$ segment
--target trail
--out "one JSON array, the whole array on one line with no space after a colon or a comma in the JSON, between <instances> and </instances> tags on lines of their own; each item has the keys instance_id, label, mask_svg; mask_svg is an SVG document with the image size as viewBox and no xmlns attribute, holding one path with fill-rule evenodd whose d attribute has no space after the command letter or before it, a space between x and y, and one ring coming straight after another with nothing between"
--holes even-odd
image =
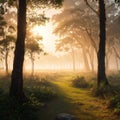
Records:
<instances>
[{"instance_id":1,"label":"trail","mask_svg":"<svg viewBox=\"0 0 120 120\"><path fill-rule=\"evenodd\" d=\"M91 95L91 91L87 89L74 88L71 84L71 76L62 75L64 76L60 76L52 80L51 82L53 85L53 87L56 91L58 95L58 96L57 100L50 102L48 106L45 110L44 113L46 110L51 112L47 113L49 117L50 116L52 117L48 119L47 117L42 120L53 120L54 120L54 116L59 113L63 112L72 114L76 116L79 120L119 120L107 107L106 105L107 101L99 98L94 97Z\"/></svg>"}]
</instances>

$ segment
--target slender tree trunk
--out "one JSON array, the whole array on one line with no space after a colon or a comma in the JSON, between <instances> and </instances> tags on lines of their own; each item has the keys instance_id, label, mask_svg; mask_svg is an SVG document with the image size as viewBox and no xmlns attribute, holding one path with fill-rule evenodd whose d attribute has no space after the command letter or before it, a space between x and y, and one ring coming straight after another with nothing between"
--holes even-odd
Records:
<instances>
[{"instance_id":1,"label":"slender tree trunk","mask_svg":"<svg viewBox=\"0 0 120 120\"><path fill-rule=\"evenodd\" d=\"M72 50L72 58L73 66L73 70L74 72L76 68L75 67L75 52L73 47Z\"/></svg>"},{"instance_id":2,"label":"slender tree trunk","mask_svg":"<svg viewBox=\"0 0 120 120\"><path fill-rule=\"evenodd\" d=\"M34 59L32 59L32 77L34 74Z\"/></svg>"},{"instance_id":3,"label":"slender tree trunk","mask_svg":"<svg viewBox=\"0 0 120 120\"><path fill-rule=\"evenodd\" d=\"M90 61L91 69L92 72L95 72L94 67L94 50L95 49L91 48L91 51L88 52Z\"/></svg>"},{"instance_id":4,"label":"slender tree trunk","mask_svg":"<svg viewBox=\"0 0 120 120\"><path fill-rule=\"evenodd\" d=\"M25 96L23 90L23 70L24 54L25 43L26 29L26 0L19 0L18 14L17 29L17 38L15 50L14 57L13 69L11 79L10 95L12 97L16 97L21 102L25 100Z\"/></svg>"},{"instance_id":5,"label":"slender tree trunk","mask_svg":"<svg viewBox=\"0 0 120 120\"><path fill-rule=\"evenodd\" d=\"M31 74L33 77L34 73L34 60L32 52L30 53L31 59Z\"/></svg>"},{"instance_id":6,"label":"slender tree trunk","mask_svg":"<svg viewBox=\"0 0 120 120\"><path fill-rule=\"evenodd\" d=\"M85 70L90 71L90 68L87 56L87 53L84 47L82 45L83 56L84 60Z\"/></svg>"},{"instance_id":7,"label":"slender tree trunk","mask_svg":"<svg viewBox=\"0 0 120 120\"><path fill-rule=\"evenodd\" d=\"M118 73L119 70L119 66L118 59L119 58L115 57L116 65L116 70Z\"/></svg>"},{"instance_id":8,"label":"slender tree trunk","mask_svg":"<svg viewBox=\"0 0 120 120\"><path fill-rule=\"evenodd\" d=\"M8 75L9 74L8 69L8 51L6 49L5 56L5 67L6 75Z\"/></svg>"},{"instance_id":9,"label":"slender tree trunk","mask_svg":"<svg viewBox=\"0 0 120 120\"><path fill-rule=\"evenodd\" d=\"M107 85L108 83L106 76L105 69L105 54L106 40L106 18L105 5L104 0L99 0L99 13L100 11L99 17L100 31L100 41L99 45L98 58L98 74L97 79L98 79L97 83L98 87L99 88L101 84Z\"/></svg>"}]
</instances>

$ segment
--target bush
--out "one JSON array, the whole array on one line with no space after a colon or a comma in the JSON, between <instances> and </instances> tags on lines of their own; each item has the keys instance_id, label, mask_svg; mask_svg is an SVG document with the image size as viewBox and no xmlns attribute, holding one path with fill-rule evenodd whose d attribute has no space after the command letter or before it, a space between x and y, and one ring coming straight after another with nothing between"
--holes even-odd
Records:
<instances>
[{"instance_id":1,"label":"bush","mask_svg":"<svg viewBox=\"0 0 120 120\"><path fill-rule=\"evenodd\" d=\"M38 100L42 102L50 100L56 97L56 93L51 89L53 88L46 86L48 87L44 86L34 86L30 88L28 87L26 88L26 92L29 97L31 98L31 95L33 97L37 97L35 98L40 99Z\"/></svg>"},{"instance_id":2,"label":"bush","mask_svg":"<svg viewBox=\"0 0 120 120\"><path fill-rule=\"evenodd\" d=\"M25 104L21 104L14 98L9 98L9 96L5 94L1 96L3 97L1 98L0 99L0 116L1 120L35 120L33 119L38 120L38 114L37 116L38 107L36 107L36 104L32 104L29 102L23 103ZM40 109L40 104L39 107Z\"/></svg>"},{"instance_id":3,"label":"bush","mask_svg":"<svg viewBox=\"0 0 120 120\"><path fill-rule=\"evenodd\" d=\"M53 91L51 86L49 82L42 78L41 80L40 78L35 76L36 77L32 78L28 76L24 80L24 90L26 95L28 99L27 103L21 104L14 98L10 98L8 95L8 89L9 83L10 83L8 79L6 80L5 80L2 78L1 77L0 83L2 83L4 84L1 84L0 95L0 119L3 120L38 120L39 118L40 110L43 106L44 102L43 104L42 102L53 99L56 95L57 94Z\"/></svg>"},{"instance_id":4,"label":"bush","mask_svg":"<svg viewBox=\"0 0 120 120\"><path fill-rule=\"evenodd\" d=\"M112 97L109 102L108 107L109 108L114 109L115 114L119 114L120 116L120 95L115 95L117 96Z\"/></svg>"},{"instance_id":5,"label":"bush","mask_svg":"<svg viewBox=\"0 0 120 120\"><path fill-rule=\"evenodd\" d=\"M89 85L86 81L84 77L80 77L78 76L72 81L72 85L75 87L80 88L85 88L89 87Z\"/></svg>"},{"instance_id":6,"label":"bush","mask_svg":"<svg viewBox=\"0 0 120 120\"><path fill-rule=\"evenodd\" d=\"M51 83L46 80L46 78L41 78L38 76L34 76L34 78L32 78L28 76L28 77L25 78L24 83L25 90L24 90L28 98L30 98L32 101L33 97L34 99L38 99L38 101L42 102L47 101L53 99L56 95L56 94L52 88Z\"/></svg>"},{"instance_id":7,"label":"bush","mask_svg":"<svg viewBox=\"0 0 120 120\"><path fill-rule=\"evenodd\" d=\"M92 92L93 96L100 97L104 99L112 96L113 94L114 96L114 91L112 87L108 85L105 85L104 83L102 84L101 85L99 88L95 86L92 90Z\"/></svg>"}]
</instances>

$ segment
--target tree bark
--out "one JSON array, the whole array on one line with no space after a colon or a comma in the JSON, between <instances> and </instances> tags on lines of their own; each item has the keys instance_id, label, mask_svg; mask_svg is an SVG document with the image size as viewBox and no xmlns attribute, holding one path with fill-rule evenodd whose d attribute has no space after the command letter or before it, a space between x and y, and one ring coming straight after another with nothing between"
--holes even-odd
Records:
<instances>
[{"instance_id":1,"label":"tree bark","mask_svg":"<svg viewBox=\"0 0 120 120\"><path fill-rule=\"evenodd\" d=\"M98 81L97 82L98 88L99 88L101 84L108 85L108 82L106 77L105 68L105 54L106 40L106 18L105 5L104 0L99 0L99 13L100 11L99 16L100 31L100 40L98 54L98 73L97 77Z\"/></svg>"},{"instance_id":2,"label":"tree bark","mask_svg":"<svg viewBox=\"0 0 120 120\"><path fill-rule=\"evenodd\" d=\"M15 50L14 57L13 69L11 79L10 95L12 97L14 97L21 101L25 100L25 96L23 90L23 70L24 54L25 44L26 28L26 0L19 0L18 14L17 29L17 38Z\"/></svg>"}]
</instances>

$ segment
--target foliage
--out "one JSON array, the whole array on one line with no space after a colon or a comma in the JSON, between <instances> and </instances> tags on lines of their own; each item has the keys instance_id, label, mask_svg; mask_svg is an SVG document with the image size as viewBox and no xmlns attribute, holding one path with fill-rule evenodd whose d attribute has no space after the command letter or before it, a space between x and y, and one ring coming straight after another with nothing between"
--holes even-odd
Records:
<instances>
[{"instance_id":1,"label":"foliage","mask_svg":"<svg viewBox=\"0 0 120 120\"><path fill-rule=\"evenodd\" d=\"M31 101L35 104L31 104L30 102L22 104L18 103L19 102L15 100L17 99L12 98L8 98L10 97L5 94L1 94L3 95L0 95L0 118L3 120L27 120L25 119L31 120L35 119L35 120L39 119L36 117L38 117L37 113L38 109L38 103L36 103L33 101ZM40 110L40 106L39 104L39 108Z\"/></svg>"},{"instance_id":2,"label":"foliage","mask_svg":"<svg viewBox=\"0 0 120 120\"><path fill-rule=\"evenodd\" d=\"M48 81L44 79L38 80L41 78L39 78L35 76L34 77L32 80L30 78L26 78L31 80L30 81L28 80L26 81L25 79L25 84L30 84L27 82L31 82L31 84L26 86L25 90L26 94L28 97L29 98L32 100L37 99L37 100L42 102L51 100L52 99L56 97L56 93L55 92L51 87ZM34 84L36 85L32 85L32 83Z\"/></svg>"},{"instance_id":3,"label":"foliage","mask_svg":"<svg viewBox=\"0 0 120 120\"><path fill-rule=\"evenodd\" d=\"M108 106L108 108L114 109L115 114L119 114L120 116L120 95L115 95L117 96L113 96L110 100Z\"/></svg>"},{"instance_id":4,"label":"foliage","mask_svg":"<svg viewBox=\"0 0 120 120\"><path fill-rule=\"evenodd\" d=\"M87 88L89 85L86 81L84 77L81 77L77 76L72 82L73 86L79 88Z\"/></svg>"},{"instance_id":5,"label":"foliage","mask_svg":"<svg viewBox=\"0 0 120 120\"><path fill-rule=\"evenodd\" d=\"M10 82L10 78L11 77L2 75L0 78L0 112L0 116L1 120L38 120L39 118L39 112L43 106L44 101L45 102L48 102L56 97L56 94L52 88L49 82L42 78L41 79L37 76L36 76L33 78L29 77L31 76L26 77L25 75L24 80L25 78L24 83L25 87L24 89L27 96L28 100L26 103L22 104L18 102L15 98L10 98L8 95L9 88Z\"/></svg>"},{"instance_id":6,"label":"foliage","mask_svg":"<svg viewBox=\"0 0 120 120\"><path fill-rule=\"evenodd\" d=\"M39 53L43 51L41 47L40 49L39 43L37 41L33 40L30 41L26 43L26 50L29 54L33 53L31 54L38 53Z\"/></svg>"},{"instance_id":7,"label":"foliage","mask_svg":"<svg viewBox=\"0 0 120 120\"><path fill-rule=\"evenodd\" d=\"M37 5L41 4L39 5L43 6L42 5L46 6L44 5L50 6L48 5L52 6L51 5L55 7L58 7L62 5L63 0L30 0L27 2L33 2Z\"/></svg>"},{"instance_id":8,"label":"foliage","mask_svg":"<svg viewBox=\"0 0 120 120\"><path fill-rule=\"evenodd\" d=\"M30 98L37 99L36 98L40 100L38 101L44 102L42 101L47 101L53 99L56 95L56 93L49 87L42 86L40 87L34 87L36 86L33 87L29 89L30 88L26 89L27 93L31 94L30 95ZM33 99L31 99L31 100L32 100Z\"/></svg>"},{"instance_id":9,"label":"foliage","mask_svg":"<svg viewBox=\"0 0 120 120\"><path fill-rule=\"evenodd\" d=\"M115 94L115 92L111 86L109 85L105 85L104 83L100 83L102 84L98 87L94 87L92 90L92 95L98 97L105 99Z\"/></svg>"}]
</instances>

